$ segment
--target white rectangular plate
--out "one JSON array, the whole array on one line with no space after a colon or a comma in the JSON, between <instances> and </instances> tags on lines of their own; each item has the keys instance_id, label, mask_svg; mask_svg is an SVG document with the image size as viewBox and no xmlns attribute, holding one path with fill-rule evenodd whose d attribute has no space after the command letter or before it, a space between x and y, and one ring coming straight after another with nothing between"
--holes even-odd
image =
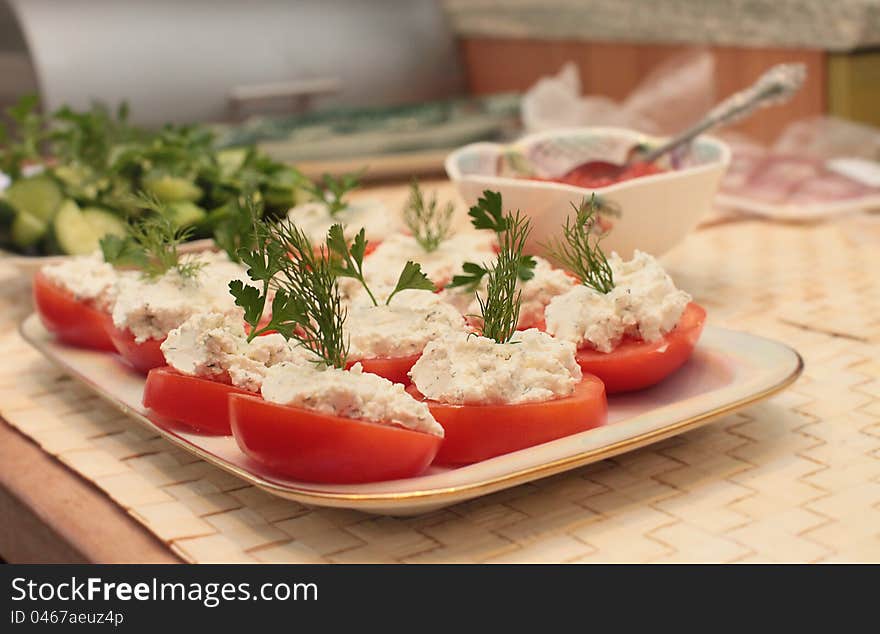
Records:
<instances>
[{"instance_id":1,"label":"white rectangular plate","mask_svg":"<svg viewBox=\"0 0 880 634\"><path fill-rule=\"evenodd\" d=\"M231 437L208 436L158 425L141 403L144 377L130 369L115 355L76 349L60 344L44 329L36 315L32 315L21 325L21 335L44 355L115 406L176 445L270 493L311 505L353 508L375 513L406 515L422 513L591 463L675 435L769 396L790 385L799 375L804 364L797 352L783 344L744 333L707 327L691 360L673 376L650 390L609 398L609 422L602 427L460 468L434 468L417 478L356 485L322 485L294 481L273 474L247 458Z\"/></svg>"}]
</instances>

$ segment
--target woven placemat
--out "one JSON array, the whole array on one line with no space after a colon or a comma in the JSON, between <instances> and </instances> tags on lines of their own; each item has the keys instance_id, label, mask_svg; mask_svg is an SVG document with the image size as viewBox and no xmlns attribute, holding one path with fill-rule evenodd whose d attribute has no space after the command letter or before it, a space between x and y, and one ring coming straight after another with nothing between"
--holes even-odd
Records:
<instances>
[{"instance_id":1,"label":"woven placemat","mask_svg":"<svg viewBox=\"0 0 880 634\"><path fill-rule=\"evenodd\" d=\"M311 508L264 493L174 447L117 412L55 368L23 342L11 326L31 310L25 300L27 285L1 264L3 335L0 339L0 415L110 497L184 559L191 562L666 561L880 561L880 241L867 239L854 218L828 225L782 225L745 221L719 224L696 232L664 260L678 283L709 309L710 323L779 339L798 349L806 361L805 375L789 390L706 427L619 457L414 518L376 517L353 511Z\"/></svg>"}]
</instances>

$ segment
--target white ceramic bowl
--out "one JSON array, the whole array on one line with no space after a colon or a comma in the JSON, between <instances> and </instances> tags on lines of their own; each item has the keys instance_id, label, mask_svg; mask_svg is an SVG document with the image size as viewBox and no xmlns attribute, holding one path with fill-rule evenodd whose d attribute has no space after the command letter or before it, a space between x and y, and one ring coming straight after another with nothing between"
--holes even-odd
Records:
<instances>
[{"instance_id":1,"label":"white ceramic bowl","mask_svg":"<svg viewBox=\"0 0 880 634\"><path fill-rule=\"evenodd\" d=\"M635 248L659 256L682 240L711 206L721 178L730 161L730 150L722 141L706 136L698 137L683 154L672 159L667 172L641 177L604 187L590 189L564 184L507 176L518 161L525 160L538 177L556 177L587 161L602 160L620 164L635 145L642 143L656 144L659 140L631 130L615 128L579 128L554 130L527 136L514 144L476 143L459 148L448 156L445 162L446 172L467 204L474 205L485 189L502 193L505 209L518 209L532 217L533 230L527 247L534 253L541 253L540 244L558 235L572 204L577 204L594 193L602 204L620 212L619 217L608 217L612 228L602 244L606 252L617 251L623 258L629 258Z\"/></svg>"}]
</instances>

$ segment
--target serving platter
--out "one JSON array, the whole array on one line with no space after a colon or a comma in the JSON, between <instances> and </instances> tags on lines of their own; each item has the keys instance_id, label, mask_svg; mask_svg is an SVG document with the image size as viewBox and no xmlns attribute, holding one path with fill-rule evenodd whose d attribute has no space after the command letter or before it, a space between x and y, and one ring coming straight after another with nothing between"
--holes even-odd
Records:
<instances>
[{"instance_id":1,"label":"serving platter","mask_svg":"<svg viewBox=\"0 0 880 634\"><path fill-rule=\"evenodd\" d=\"M141 406L144 377L127 367L116 355L72 348L56 342L34 313L21 324L21 335L46 357L123 412L176 445L270 493L310 505L348 508L391 515L411 515L430 511L614 456L706 424L714 419L768 397L790 385L802 373L803 361L797 352L784 344L745 333L707 326L692 358L680 371L656 387L633 394L609 397L609 417L606 425L548 443L467 466L455 468L432 467L424 475L408 479L356 485L324 485L294 481L268 471L243 455L232 438L201 435L162 420Z\"/></svg>"}]
</instances>

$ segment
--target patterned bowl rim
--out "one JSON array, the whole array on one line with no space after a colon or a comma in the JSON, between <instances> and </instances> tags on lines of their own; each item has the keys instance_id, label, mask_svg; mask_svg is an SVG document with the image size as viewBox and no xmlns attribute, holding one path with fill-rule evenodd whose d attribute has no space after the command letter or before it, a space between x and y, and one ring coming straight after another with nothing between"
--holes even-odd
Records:
<instances>
[{"instance_id":1,"label":"patterned bowl rim","mask_svg":"<svg viewBox=\"0 0 880 634\"><path fill-rule=\"evenodd\" d=\"M580 194L592 192L611 192L644 183L684 178L715 170L719 168L726 169L731 162L731 150L726 143L715 137L708 135L699 135L694 142L710 145L717 149L719 154L718 159L681 169L643 176L634 179L596 188L584 188L557 182L532 180L501 176L479 175L463 175L458 167L462 157L478 150L528 146L541 140L577 135L589 134L628 138L637 143L647 140L657 141L664 138L645 134L631 129L611 127L580 127L555 129L527 135L510 144L487 142L472 143L456 149L445 158L444 165L448 177L454 182L479 182L488 186L513 184L551 191L559 191Z\"/></svg>"}]
</instances>

